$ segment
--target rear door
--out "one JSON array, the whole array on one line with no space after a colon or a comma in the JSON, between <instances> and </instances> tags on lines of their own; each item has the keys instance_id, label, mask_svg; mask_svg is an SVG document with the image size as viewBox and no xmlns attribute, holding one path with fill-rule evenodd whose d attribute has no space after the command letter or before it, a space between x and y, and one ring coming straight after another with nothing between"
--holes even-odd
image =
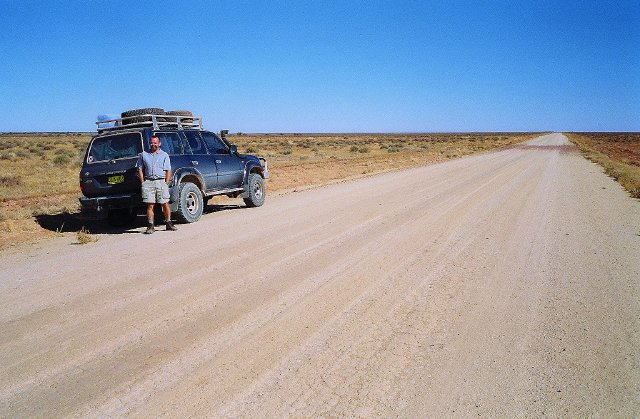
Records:
<instances>
[{"instance_id":1,"label":"rear door","mask_svg":"<svg viewBox=\"0 0 640 419\"><path fill-rule=\"evenodd\" d=\"M217 135L207 131L202 131L202 137L205 142L209 152L214 158L218 174L218 189L225 189L236 188L242 186L244 170L244 167L239 157L234 154L230 154L229 148L224 143Z\"/></svg>"},{"instance_id":2,"label":"rear door","mask_svg":"<svg viewBox=\"0 0 640 419\"><path fill-rule=\"evenodd\" d=\"M190 147L186 140L175 131L169 131L167 132L156 132L155 134L160 140L162 149L170 155L170 160L173 173L178 168L191 166L191 154Z\"/></svg>"},{"instance_id":3,"label":"rear door","mask_svg":"<svg viewBox=\"0 0 640 419\"><path fill-rule=\"evenodd\" d=\"M140 132L130 132L128 133L116 133L94 137L89 145L81 173L84 193L87 197L103 196L139 192L141 187L137 177L136 161L143 148L143 140Z\"/></svg>"},{"instance_id":4,"label":"rear door","mask_svg":"<svg viewBox=\"0 0 640 419\"><path fill-rule=\"evenodd\" d=\"M189 146L191 151L191 163L195 169L199 171L202 175L206 184L205 187L206 190L218 189L218 174L214 156L209 155L199 131L183 131L181 134L183 135Z\"/></svg>"}]
</instances>

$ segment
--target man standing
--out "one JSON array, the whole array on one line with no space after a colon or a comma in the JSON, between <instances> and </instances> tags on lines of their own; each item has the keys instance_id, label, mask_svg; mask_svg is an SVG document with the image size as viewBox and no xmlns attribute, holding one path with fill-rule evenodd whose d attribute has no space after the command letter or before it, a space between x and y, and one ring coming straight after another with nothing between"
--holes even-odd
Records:
<instances>
[{"instance_id":1,"label":"man standing","mask_svg":"<svg viewBox=\"0 0 640 419\"><path fill-rule=\"evenodd\" d=\"M172 224L170 217L169 196L170 198L168 185L171 177L171 168L169 155L160 148L160 139L154 134L150 140L150 148L149 152L143 151L139 156L136 166L138 169L138 177L142 185L142 199L147 205L147 212L148 226L144 234L151 234L155 231L154 224L154 205L157 203L161 204L166 223L166 230L175 231L178 229Z\"/></svg>"}]
</instances>

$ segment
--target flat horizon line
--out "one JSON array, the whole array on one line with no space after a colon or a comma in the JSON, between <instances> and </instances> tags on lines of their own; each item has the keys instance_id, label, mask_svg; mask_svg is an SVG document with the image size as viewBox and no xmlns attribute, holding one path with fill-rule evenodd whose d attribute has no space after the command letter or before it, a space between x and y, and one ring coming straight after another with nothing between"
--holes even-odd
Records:
<instances>
[{"instance_id":1,"label":"flat horizon line","mask_svg":"<svg viewBox=\"0 0 640 419\"><path fill-rule=\"evenodd\" d=\"M255 135L278 136L325 136L348 135L356 136L367 135L418 135L441 134L538 134L551 133L555 132L562 133L623 133L627 134L639 133L640 131L550 131L545 131L408 131L386 132L244 132L240 131L227 134L234 136L250 136ZM96 135L98 131L2 131L0 136L19 135L33 136L38 135Z\"/></svg>"}]
</instances>

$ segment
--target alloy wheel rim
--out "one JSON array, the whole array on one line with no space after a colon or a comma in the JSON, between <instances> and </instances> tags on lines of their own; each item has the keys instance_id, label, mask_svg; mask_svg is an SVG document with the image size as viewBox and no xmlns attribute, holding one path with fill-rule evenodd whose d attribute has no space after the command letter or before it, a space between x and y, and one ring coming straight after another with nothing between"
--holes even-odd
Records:
<instances>
[{"instance_id":1,"label":"alloy wheel rim","mask_svg":"<svg viewBox=\"0 0 640 419\"><path fill-rule=\"evenodd\" d=\"M186 197L186 207L187 211L191 214L193 214L197 213L198 209L198 200L196 194L193 192L189 192Z\"/></svg>"},{"instance_id":2,"label":"alloy wheel rim","mask_svg":"<svg viewBox=\"0 0 640 419\"><path fill-rule=\"evenodd\" d=\"M259 183L255 181L254 186L254 195L257 199L261 199L263 195L263 192L261 187Z\"/></svg>"}]
</instances>

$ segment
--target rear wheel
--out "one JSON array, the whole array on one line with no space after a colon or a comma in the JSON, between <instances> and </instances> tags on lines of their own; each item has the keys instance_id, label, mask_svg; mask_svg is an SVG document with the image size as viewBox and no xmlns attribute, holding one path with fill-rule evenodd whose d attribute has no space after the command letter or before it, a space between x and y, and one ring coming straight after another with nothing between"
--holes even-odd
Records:
<instances>
[{"instance_id":1,"label":"rear wheel","mask_svg":"<svg viewBox=\"0 0 640 419\"><path fill-rule=\"evenodd\" d=\"M248 179L246 189L248 192L248 197L243 199L247 207L258 207L264 204L266 193L263 178L259 174L255 173L250 173Z\"/></svg>"},{"instance_id":2,"label":"rear wheel","mask_svg":"<svg viewBox=\"0 0 640 419\"><path fill-rule=\"evenodd\" d=\"M203 197L199 188L194 184L190 182L186 182L179 185L178 208L176 212L176 219L181 222L186 223L192 223L198 221L202 215L204 206Z\"/></svg>"}]
</instances>

